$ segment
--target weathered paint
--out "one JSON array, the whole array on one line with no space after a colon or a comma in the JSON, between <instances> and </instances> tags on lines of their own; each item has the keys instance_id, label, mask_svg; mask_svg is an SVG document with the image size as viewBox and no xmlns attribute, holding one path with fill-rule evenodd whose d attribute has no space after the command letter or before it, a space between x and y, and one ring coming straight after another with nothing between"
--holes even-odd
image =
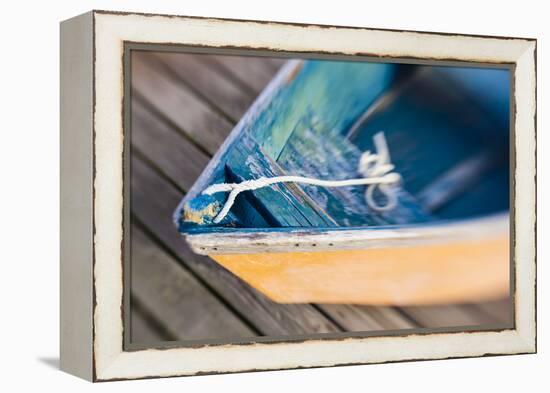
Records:
<instances>
[{"instance_id":1,"label":"weathered paint","mask_svg":"<svg viewBox=\"0 0 550 393\"><path fill-rule=\"evenodd\" d=\"M303 227L318 226L325 227L333 225L333 221L306 196L300 187L294 185L278 184L273 186L260 189L247 193L248 197L253 199L253 204L261 215L274 227ZM239 182L264 176L269 177L278 176L285 173L276 162L274 162L250 136L245 135L231 153L226 164L226 170L232 182Z\"/></svg>"},{"instance_id":2,"label":"weathered paint","mask_svg":"<svg viewBox=\"0 0 550 393\"><path fill-rule=\"evenodd\" d=\"M505 235L477 241L453 242L446 244L398 248L384 248L365 250L346 250L319 252L300 252L211 255L216 261L273 300L282 303L345 303L391 305L473 302L507 296L509 288L509 238Z\"/></svg>"},{"instance_id":3,"label":"weathered paint","mask_svg":"<svg viewBox=\"0 0 550 393\"><path fill-rule=\"evenodd\" d=\"M267 108L259 114L256 123L250 124L255 136L270 157L276 159L296 126L309 113L313 113L329 129L333 129L341 132L351 125L360 114L387 88L391 85L397 70L397 66L393 64L337 61L304 61L298 72L294 71L273 97Z\"/></svg>"},{"instance_id":4,"label":"weathered paint","mask_svg":"<svg viewBox=\"0 0 550 393\"><path fill-rule=\"evenodd\" d=\"M221 209L220 203L210 195L200 195L200 196L189 201L184 206L182 221L200 225L205 225L212 224L213 220Z\"/></svg>"}]
</instances>

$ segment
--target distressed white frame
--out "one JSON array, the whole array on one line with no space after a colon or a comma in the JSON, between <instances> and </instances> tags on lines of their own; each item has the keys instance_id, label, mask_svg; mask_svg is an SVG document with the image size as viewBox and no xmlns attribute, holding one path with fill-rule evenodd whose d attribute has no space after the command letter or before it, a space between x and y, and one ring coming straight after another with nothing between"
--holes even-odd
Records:
<instances>
[{"instance_id":1,"label":"distressed white frame","mask_svg":"<svg viewBox=\"0 0 550 393\"><path fill-rule=\"evenodd\" d=\"M536 262L535 248L536 208L535 152L536 146L536 41L531 39L517 39L336 27L314 26L153 15L93 12L77 18L92 19L90 36L93 44L93 116L92 157L95 170L91 175L93 179L93 269L92 294L82 295L87 302L82 309L93 312L93 327L81 336L91 337L91 352L65 345L62 360L70 357L76 365L63 367L71 372L92 380L105 380L212 373L327 366L349 364L523 353L536 352L536 312L535 308ZM330 340L312 339L306 342L258 343L250 345L226 345L191 348L152 349L123 351L123 318L121 311L123 296L123 257L121 247L123 236L123 53L125 41L160 44L166 43L193 46L252 48L298 52L356 54L403 58L456 61L464 60L486 63L514 63L515 120L515 141L514 208L511 212L515 230L513 257L515 264L515 329L498 331L442 333ZM71 322L62 316L62 328ZM65 316L75 305L66 305Z\"/></svg>"}]
</instances>

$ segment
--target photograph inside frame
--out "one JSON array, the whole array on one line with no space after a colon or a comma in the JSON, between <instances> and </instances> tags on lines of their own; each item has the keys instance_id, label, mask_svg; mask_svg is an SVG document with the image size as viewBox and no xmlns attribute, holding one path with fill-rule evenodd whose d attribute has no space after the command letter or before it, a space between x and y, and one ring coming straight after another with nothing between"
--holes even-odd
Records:
<instances>
[{"instance_id":1,"label":"photograph inside frame","mask_svg":"<svg viewBox=\"0 0 550 393\"><path fill-rule=\"evenodd\" d=\"M131 344L153 347L165 343L232 342L269 336L278 339L362 333L375 335L456 329L473 330L513 327L513 304L510 294L510 142L511 72L510 68L467 64L415 64L368 60L274 57L255 54L217 54L135 49L130 51L129 143L130 185L130 268L128 338Z\"/></svg>"}]
</instances>

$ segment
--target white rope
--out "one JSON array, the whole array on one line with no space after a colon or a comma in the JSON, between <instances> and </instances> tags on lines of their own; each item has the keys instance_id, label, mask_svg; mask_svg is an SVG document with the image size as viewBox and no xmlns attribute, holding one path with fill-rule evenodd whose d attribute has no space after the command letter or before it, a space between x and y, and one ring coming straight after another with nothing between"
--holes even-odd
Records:
<instances>
[{"instance_id":1,"label":"white rope","mask_svg":"<svg viewBox=\"0 0 550 393\"><path fill-rule=\"evenodd\" d=\"M373 138L377 153L364 152L360 158L358 172L365 177L361 178L340 180L325 180L296 176L280 176L268 178L263 177L238 183L222 183L212 185L205 189L202 194L210 195L221 192L229 192L229 196L222 209L214 219L213 223L219 223L226 216L233 205L237 196L242 192L254 190L279 183L299 183L327 187L339 187L363 185L368 185L365 194L366 203L373 209L379 211L387 211L393 209L397 203L397 197L393 186L400 182L402 176L392 171L395 167L390 162L389 150L383 132L378 132ZM377 187L387 198L386 205L378 205L374 199L374 192Z\"/></svg>"}]
</instances>

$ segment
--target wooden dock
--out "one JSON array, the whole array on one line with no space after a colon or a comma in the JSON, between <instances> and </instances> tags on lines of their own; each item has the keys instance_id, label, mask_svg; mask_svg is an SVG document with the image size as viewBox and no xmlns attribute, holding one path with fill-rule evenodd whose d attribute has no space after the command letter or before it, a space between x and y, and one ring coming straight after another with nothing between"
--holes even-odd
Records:
<instances>
[{"instance_id":1,"label":"wooden dock","mask_svg":"<svg viewBox=\"0 0 550 393\"><path fill-rule=\"evenodd\" d=\"M131 341L140 345L162 341L245 338L255 336L274 336L429 327L468 326L486 324L508 323L511 319L511 308L508 300L476 304L458 304L423 307L380 307L349 305L300 304L278 304L271 301L210 259L192 253L172 223L173 211L230 131L284 62L280 59L139 51L132 53L131 173L131 238L132 242L131 269Z\"/></svg>"}]
</instances>

